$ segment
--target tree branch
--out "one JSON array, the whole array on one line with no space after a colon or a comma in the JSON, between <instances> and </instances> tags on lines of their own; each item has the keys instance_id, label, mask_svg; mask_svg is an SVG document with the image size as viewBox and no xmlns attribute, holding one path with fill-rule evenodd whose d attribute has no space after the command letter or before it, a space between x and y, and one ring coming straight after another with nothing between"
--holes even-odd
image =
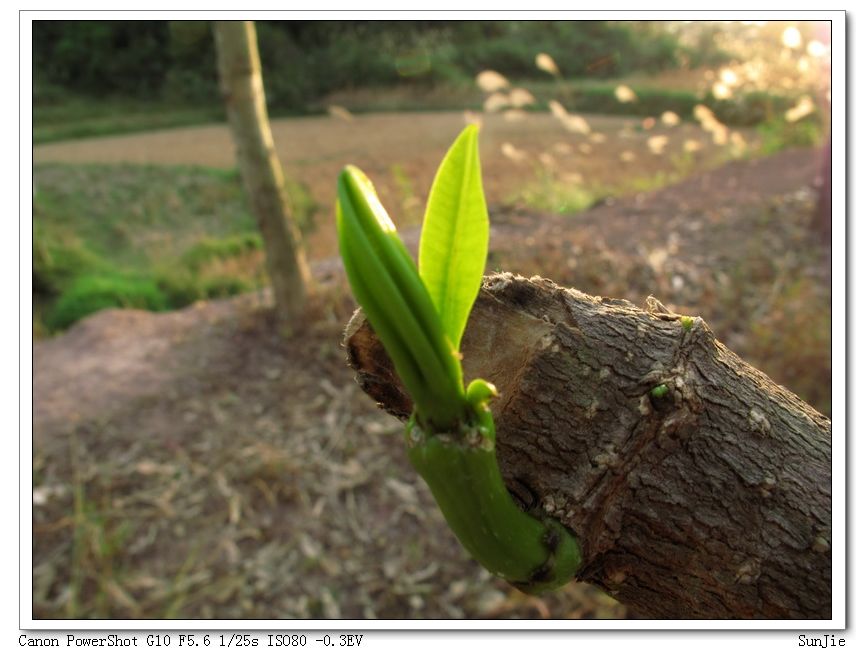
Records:
<instances>
[{"instance_id":1,"label":"tree branch","mask_svg":"<svg viewBox=\"0 0 865 650\"><path fill-rule=\"evenodd\" d=\"M644 617L831 619L831 421L726 349L701 319L684 320L654 301L647 312L626 301L592 297L542 279L499 274L486 278L465 333L462 350L466 381L479 377L495 382L501 397L492 404L498 432L497 454L508 488L528 508L541 508L572 529L583 544L585 563L578 578L598 585ZM363 389L393 415L407 418L412 406L386 354L360 313L355 314L346 331L347 356Z\"/></svg>"}]
</instances>

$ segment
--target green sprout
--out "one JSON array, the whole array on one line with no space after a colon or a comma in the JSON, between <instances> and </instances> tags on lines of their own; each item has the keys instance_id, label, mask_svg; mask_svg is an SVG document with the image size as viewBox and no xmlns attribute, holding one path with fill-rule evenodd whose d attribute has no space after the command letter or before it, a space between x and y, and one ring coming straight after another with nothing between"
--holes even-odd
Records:
<instances>
[{"instance_id":1,"label":"green sprout","mask_svg":"<svg viewBox=\"0 0 865 650\"><path fill-rule=\"evenodd\" d=\"M429 487L452 530L469 553L489 571L531 594L559 587L573 579L582 562L580 546L571 532L555 519L522 511L507 491L495 455L495 428L488 402L498 395L493 384L476 378L465 388L459 351L462 335L481 285L489 237L489 222L481 179L477 126L469 126L458 136L439 167L430 192L420 240L418 270L368 179L357 167L347 166L339 176L336 215L340 251L352 291L391 359L415 405L405 435L410 461Z\"/></svg>"},{"instance_id":2,"label":"green sprout","mask_svg":"<svg viewBox=\"0 0 865 650\"><path fill-rule=\"evenodd\" d=\"M694 322L694 318L689 316L682 316L680 320L683 329L687 332L691 330L693 326Z\"/></svg>"},{"instance_id":3,"label":"green sprout","mask_svg":"<svg viewBox=\"0 0 865 650\"><path fill-rule=\"evenodd\" d=\"M659 399L664 398L669 392L669 387L665 384L661 384L654 387L650 392L652 397Z\"/></svg>"}]
</instances>

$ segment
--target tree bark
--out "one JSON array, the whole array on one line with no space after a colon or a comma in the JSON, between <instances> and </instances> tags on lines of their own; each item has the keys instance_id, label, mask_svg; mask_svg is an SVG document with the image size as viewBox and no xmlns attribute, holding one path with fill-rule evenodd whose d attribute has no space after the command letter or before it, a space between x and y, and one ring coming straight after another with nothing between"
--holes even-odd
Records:
<instances>
[{"instance_id":1,"label":"tree bark","mask_svg":"<svg viewBox=\"0 0 865 650\"><path fill-rule=\"evenodd\" d=\"M831 245L832 205L831 142L826 143L822 150L820 172L815 184L818 194L812 222L813 228L817 233L822 243Z\"/></svg>"},{"instance_id":2,"label":"tree bark","mask_svg":"<svg viewBox=\"0 0 865 650\"><path fill-rule=\"evenodd\" d=\"M276 310L282 324L290 327L304 311L311 276L300 243L299 231L291 216L282 168L277 157L268 118L254 23L250 21L217 21L214 25L221 89L225 103L241 175L264 242L267 269L272 285Z\"/></svg>"},{"instance_id":3,"label":"tree bark","mask_svg":"<svg viewBox=\"0 0 865 650\"><path fill-rule=\"evenodd\" d=\"M463 340L465 379L482 377L495 383L501 396L492 405L498 433L497 454L508 488L528 508L541 508L572 529L582 544L585 562L577 579L595 583L644 618L704 618L831 619L831 421L723 347L700 317L690 325L650 298L648 312L622 300L592 297L542 279L500 274L486 278ZM383 349L359 311L345 332L348 355L362 388L392 414L405 419L412 407ZM670 391L663 397L652 397L651 390L664 383Z\"/></svg>"}]
</instances>

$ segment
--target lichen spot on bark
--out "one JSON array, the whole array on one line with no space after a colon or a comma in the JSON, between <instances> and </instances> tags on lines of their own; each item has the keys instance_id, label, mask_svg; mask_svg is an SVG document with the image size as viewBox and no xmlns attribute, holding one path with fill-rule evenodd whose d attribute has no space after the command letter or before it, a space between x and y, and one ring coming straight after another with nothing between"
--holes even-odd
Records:
<instances>
[{"instance_id":1,"label":"lichen spot on bark","mask_svg":"<svg viewBox=\"0 0 865 650\"><path fill-rule=\"evenodd\" d=\"M652 410L650 399L648 394L643 394L640 399L638 406L639 413L644 416L647 416L651 414Z\"/></svg>"},{"instance_id":2,"label":"lichen spot on bark","mask_svg":"<svg viewBox=\"0 0 865 650\"><path fill-rule=\"evenodd\" d=\"M761 496L765 498L770 497L777 484L776 478L770 474L767 474L763 479L759 485L760 491Z\"/></svg>"},{"instance_id":3,"label":"lichen spot on bark","mask_svg":"<svg viewBox=\"0 0 865 650\"><path fill-rule=\"evenodd\" d=\"M750 430L763 436L767 435L771 429L771 425L767 417L758 408L752 408L749 412L748 419Z\"/></svg>"},{"instance_id":4,"label":"lichen spot on bark","mask_svg":"<svg viewBox=\"0 0 865 650\"><path fill-rule=\"evenodd\" d=\"M759 559L754 558L746 561L739 567L736 573L735 582L747 585L752 583L761 575L760 564L761 564Z\"/></svg>"},{"instance_id":5,"label":"lichen spot on bark","mask_svg":"<svg viewBox=\"0 0 865 650\"><path fill-rule=\"evenodd\" d=\"M817 536L814 540L812 544L812 550L818 553L827 553L830 547L829 542L825 538L821 536Z\"/></svg>"},{"instance_id":6,"label":"lichen spot on bark","mask_svg":"<svg viewBox=\"0 0 865 650\"><path fill-rule=\"evenodd\" d=\"M628 574L625 569L620 568L614 570L608 574L608 578L610 582L617 585L623 583L626 579Z\"/></svg>"},{"instance_id":7,"label":"lichen spot on bark","mask_svg":"<svg viewBox=\"0 0 865 650\"><path fill-rule=\"evenodd\" d=\"M540 341L540 349L549 349L550 352L555 354L560 352L560 347L556 341L555 337L552 333L548 333L543 336Z\"/></svg>"}]
</instances>

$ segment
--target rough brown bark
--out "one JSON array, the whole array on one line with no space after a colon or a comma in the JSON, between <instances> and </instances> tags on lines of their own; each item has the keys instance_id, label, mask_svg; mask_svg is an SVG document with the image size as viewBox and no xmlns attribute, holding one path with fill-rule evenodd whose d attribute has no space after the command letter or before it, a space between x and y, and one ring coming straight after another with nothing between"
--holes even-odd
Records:
<instances>
[{"instance_id":1,"label":"rough brown bark","mask_svg":"<svg viewBox=\"0 0 865 650\"><path fill-rule=\"evenodd\" d=\"M710 618L831 619L830 421L725 348L699 317L688 330L678 317L650 298L648 312L625 301L593 297L540 280L501 274L486 278L465 334L463 349L466 380L481 376L496 383L501 397L492 404L498 431L497 453L507 485L520 501L546 510L572 529L582 543L586 562L577 578L596 584L646 618ZM399 418L407 416L412 407L381 346L360 314L354 316L345 336L349 359L364 390ZM665 398L652 398L649 391L663 383L671 389Z\"/></svg>"},{"instance_id":2,"label":"rough brown bark","mask_svg":"<svg viewBox=\"0 0 865 650\"><path fill-rule=\"evenodd\" d=\"M255 29L251 21L217 21L214 25L221 88L226 106L240 172L264 241L267 270L271 281L277 313L284 326L291 326L304 309L311 278L300 243L299 232L291 216L282 168L277 157L268 118Z\"/></svg>"}]
</instances>

